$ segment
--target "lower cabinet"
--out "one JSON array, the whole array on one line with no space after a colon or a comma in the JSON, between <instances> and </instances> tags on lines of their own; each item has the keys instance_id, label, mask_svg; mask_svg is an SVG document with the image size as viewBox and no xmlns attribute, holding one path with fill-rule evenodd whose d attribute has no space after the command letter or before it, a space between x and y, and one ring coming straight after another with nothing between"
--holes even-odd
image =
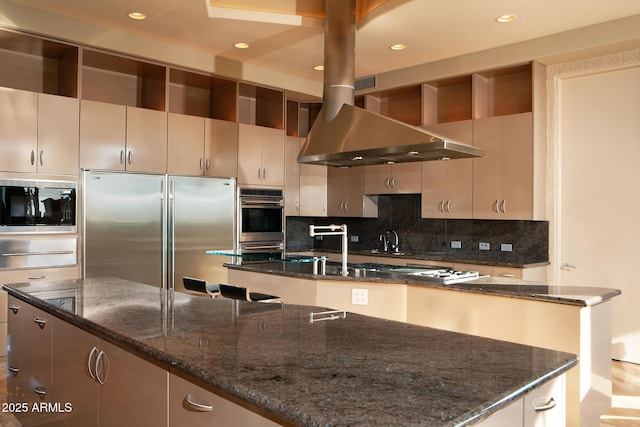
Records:
<instances>
[{"instance_id":1,"label":"lower cabinet","mask_svg":"<svg viewBox=\"0 0 640 427\"><path fill-rule=\"evenodd\" d=\"M56 319L54 326L53 353L53 396L56 402L73 405L69 412L62 411L55 414L54 425L67 426L86 426L90 425L111 426L133 425L140 426L167 426L166 408L167 402L167 371L62 320Z\"/></svg>"},{"instance_id":2,"label":"lower cabinet","mask_svg":"<svg viewBox=\"0 0 640 427\"><path fill-rule=\"evenodd\" d=\"M171 373L169 377L169 426L173 427L186 426L193 427L208 426L241 427L274 427L280 425L260 415L242 407Z\"/></svg>"},{"instance_id":3,"label":"lower cabinet","mask_svg":"<svg viewBox=\"0 0 640 427\"><path fill-rule=\"evenodd\" d=\"M532 391L522 398L515 401L488 418L476 425L479 427L561 427L566 425L565 418L565 375L562 375Z\"/></svg>"}]
</instances>

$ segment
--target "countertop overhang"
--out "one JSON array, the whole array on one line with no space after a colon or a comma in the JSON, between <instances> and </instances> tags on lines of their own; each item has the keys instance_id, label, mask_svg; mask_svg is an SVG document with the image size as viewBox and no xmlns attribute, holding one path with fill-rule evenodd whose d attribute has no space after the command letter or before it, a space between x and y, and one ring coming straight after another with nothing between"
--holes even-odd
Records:
<instances>
[{"instance_id":1,"label":"countertop overhang","mask_svg":"<svg viewBox=\"0 0 640 427\"><path fill-rule=\"evenodd\" d=\"M274 415L278 419L301 426L461 426L472 425L542 384L562 374L577 364L577 356L567 353L347 313L346 318L310 323L310 313L324 310L318 307L217 300L178 293L115 278L94 278L41 283L10 284L2 287L11 295L92 333L212 390ZM58 305L60 298L74 298L74 311L65 310ZM205 347L198 345L204 337L210 344Z\"/></svg>"},{"instance_id":2,"label":"countertop overhang","mask_svg":"<svg viewBox=\"0 0 640 427\"><path fill-rule=\"evenodd\" d=\"M513 278L485 277L461 283L445 284L434 282L425 277L409 276L390 278L381 274L379 278L373 271L365 276L317 275L312 274L312 265L307 263L255 262L242 264L224 264L228 268L267 274L272 274L293 277L310 280L329 280L333 281L395 283L404 285L428 287L455 291L476 293L489 295L549 302L586 307L600 304L622 293L619 289L599 287L551 285L545 282L527 281Z\"/></svg>"}]
</instances>

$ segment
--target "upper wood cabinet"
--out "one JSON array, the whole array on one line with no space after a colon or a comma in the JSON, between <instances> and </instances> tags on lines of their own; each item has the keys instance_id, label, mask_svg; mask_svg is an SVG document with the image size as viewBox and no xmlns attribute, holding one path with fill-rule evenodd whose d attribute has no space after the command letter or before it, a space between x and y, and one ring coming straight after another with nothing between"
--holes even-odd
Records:
<instances>
[{"instance_id":1,"label":"upper wood cabinet","mask_svg":"<svg viewBox=\"0 0 640 427\"><path fill-rule=\"evenodd\" d=\"M156 173L165 173L167 158L167 118L165 112L87 100L81 100L80 127L80 164L81 168Z\"/></svg>"},{"instance_id":2,"label":"upper wood cabinet","mask_svg":"<svg viewBox=\"0 0 640 427\"><path fill-rule=\"evenodd\" d=\"M387 165L372 165L364 167L365 173L364 193L372 195L381 194L415 194L421 192L421 162L408 163Z\"/></svg>"},{"instance_id":3,"label":"upper wood cabinet","mask_svg":"<svg viewBox=\"0 0 640 427\"><path fill-rule=\"evenodd\" d=\"M284 210L285 216L300 216L300 169L297 160L301 145L300 137L287 135L285 138L285 175L284 198Z\"/></svg>"},{"instance_id":4,"label":"upper wood cabinet","mask_svg":"<svg viewBox=\"0 0 640 427\"><path fill-rule=\"evenodd\" d=\"M284 187L285 181L285 166L284 131L277 129L240 123L238 127L238 183L242 184Z\"/></svg>"},{"instance_id":5,"label":"upper wood cabinet","mask_svg":"<svg viewBox=\"0 0 640 427\"><path fill-rule=\"evenodd\" d=\"M374 200L364 195L364 168L360 167L350 168L336 168L332 167L327 169L327 212L328 216L348 217L377 217L378 213L377 205Z\"/></svg>"},{"instance_id":6,"label":"upper wood cabinet","mask_svg":"<svg viewBox=\"0 0 640 427\"><path fill-rule=\"evenodd\" d=\"M454 161L427 161L422 163L422 186L421 217L426 218L447 218L468 219L472 218L473 210L473 159L459 159ZM473 123L471 119L457 122L449 122L431 125L427 126L429 130L440 133L460 142L471 145L473 144Z\"/></svg>"},{"instance_id":7,"label":"upper wood cabinet","mask_svg":"<svg viewBox=\"0 0 640 427\"><path fill-rule=\"evenodd\" d=\"M201 117L172 113L168 113L168 154L167 173L172 174L181 174L197 176L203 175L205 167L204 149L205 119Z\"/></svg>"},{"instance_id":8,"label":"upper wood cabinet","mask_svg":"<svg viewBox=\"0 0 640 427\"><path fill-rule=\"evenodd\" d=\"M237 177L238 149L238 127L237 123L228 121L206 118L204 123L205 127L204 156L204 175L214 177Z\"/></svg>"},{"instance_id":9,"label":"upper wood cabinet","mask_svg":"<svg viewBox=\"0 0 640 427\"><path fill-rule=\"evenodd\" d=\"M532 112L502 116L497 116L475 120L474 145L485 150L485 156L474 160L473 212L476 219L532 219L533 187L533 161Z\"/></svg>"},{"instance_id":10,"label":"upper wood cabinet","mask_svg":"<svg viewBox=\"0 0 640 427\"><path fill-rule=\"evenodd\" d=\"M0 170L14 172L35 172L49 174L65 174L74 175L78 173L78 99L52 95L5 88L0 87L0 127L2 131L0 138Z\"/></svg>"},{"instance_id":11,"label":"upper wood cabinet","mask_svg":"<svg viewBox=\"0 0 640 427\"><path fill-rule=\"evenodd\" d=\"M297 159L300 149L304 142L303 138L287 136L285 144L285 216L327 216L327 166L321 165L299 164Z\"/></svg>"}]
</instances>

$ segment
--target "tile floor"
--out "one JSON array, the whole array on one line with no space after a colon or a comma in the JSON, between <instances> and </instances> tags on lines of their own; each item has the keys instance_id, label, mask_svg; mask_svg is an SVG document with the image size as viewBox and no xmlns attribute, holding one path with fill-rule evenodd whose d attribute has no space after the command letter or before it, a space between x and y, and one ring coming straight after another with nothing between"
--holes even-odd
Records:
<instances>
[{"instance_id":1,"label":"tile floor","mask_svg":"<svg viewBox=\"0 0 640 427\"><path fill-rule=\"evenodd\" d=\"M614 361L612 365L613 393L611 410L606 414L602 416L600 427L640 427L640 365L622 362ZM20 427L21 425L11 414L0 412L0 427ZM0 404L6 402L6 374L0 377ZM7 372L6 365L6 356L0 358L0 372Z\"/></svg>"}]
</instances>

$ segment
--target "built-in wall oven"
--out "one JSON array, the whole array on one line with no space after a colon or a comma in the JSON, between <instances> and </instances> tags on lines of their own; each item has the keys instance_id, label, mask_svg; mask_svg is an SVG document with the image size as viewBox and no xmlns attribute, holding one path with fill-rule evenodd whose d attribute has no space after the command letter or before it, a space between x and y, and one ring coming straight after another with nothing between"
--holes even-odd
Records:
<instances>
[{"instance_id":1,"label":"built-in wall oven","mask_svg":"<svg viewBox=\"0 0 640 427\"><path fill-rule=\"evenodd\" d=\"M76 182L66 181L19 179L0 179L0 233L77 233L76 214Z\"/></svg>"},{"instance_id":2,"label":"built-in wall oven","mask_svg":"<svg viewBox=\"0 0 640 427\"><path fill-rule=\"evenodd\" d=\"M243 254L252 253L282 253L284 249L284 202L283 191L277 189L238 188L238 251Z\"/></svg>"}]
</instances>

